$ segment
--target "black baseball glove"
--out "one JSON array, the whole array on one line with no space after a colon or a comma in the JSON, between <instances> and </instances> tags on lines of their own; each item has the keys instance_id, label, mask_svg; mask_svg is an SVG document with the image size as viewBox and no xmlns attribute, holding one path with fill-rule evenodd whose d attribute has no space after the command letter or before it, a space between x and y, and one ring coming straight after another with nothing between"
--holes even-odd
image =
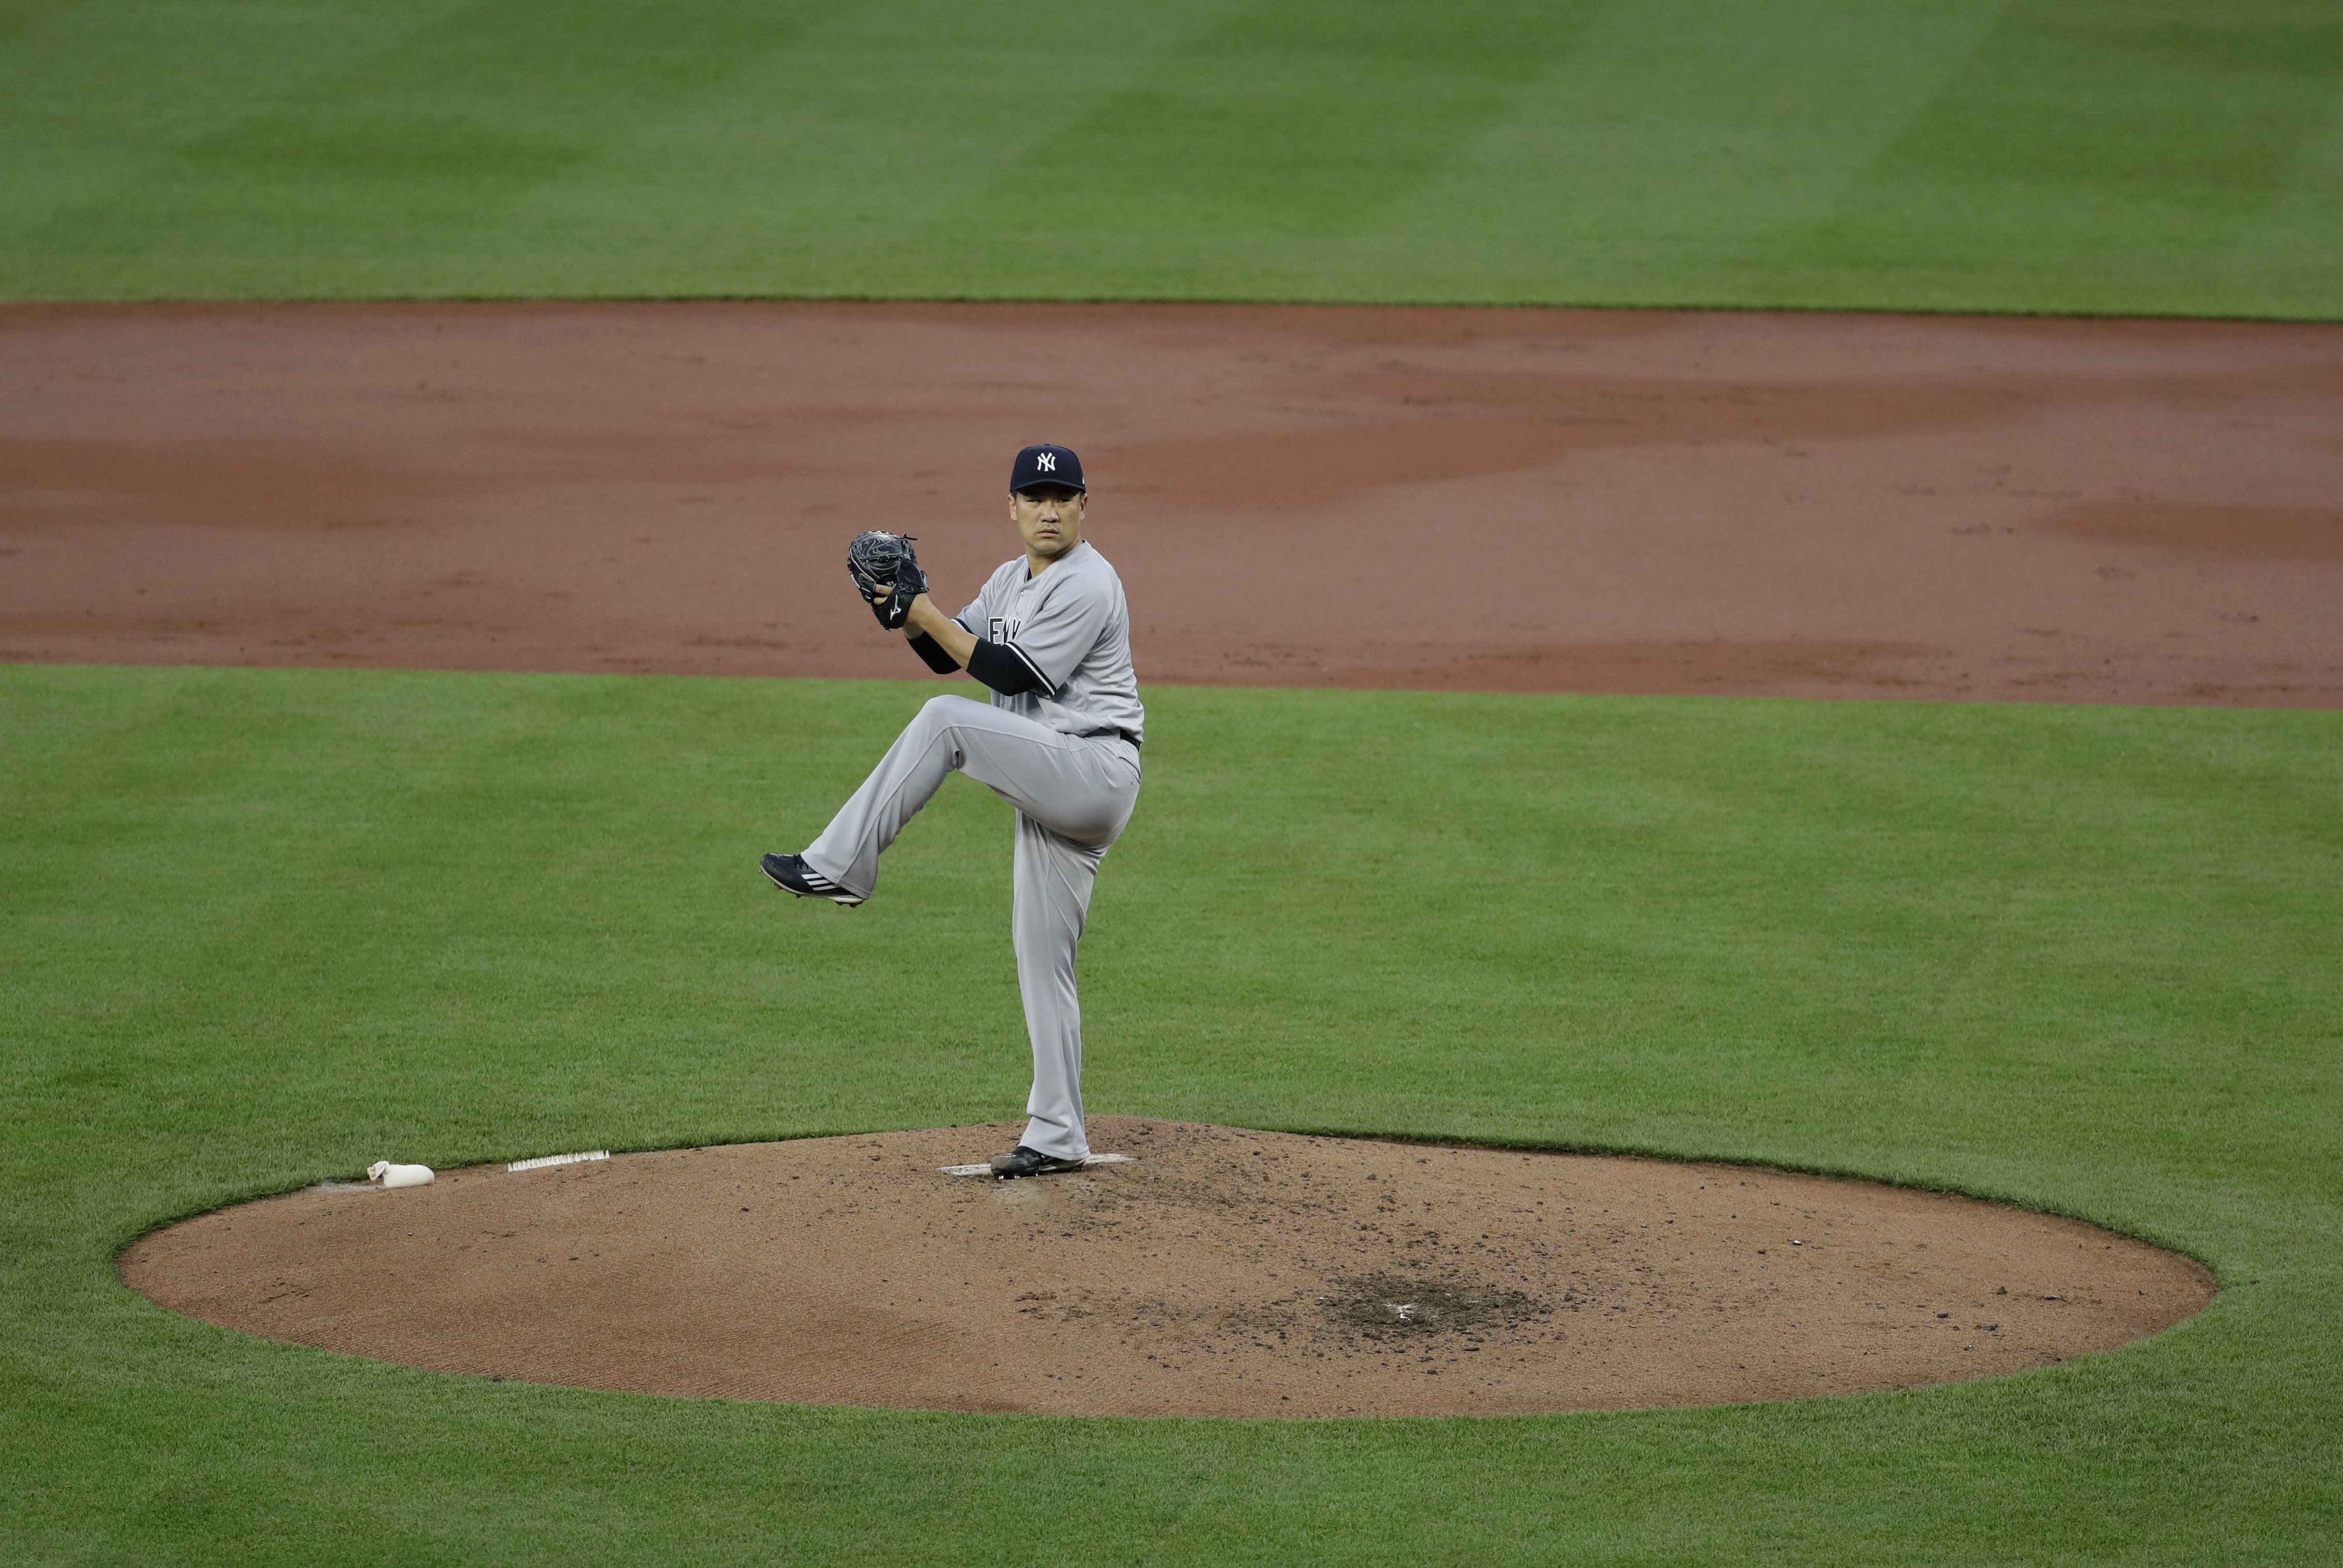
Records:
<instances>
[{"instance_id":1,"label":"black baseball glove","mask_svg":"<svg viewBox=\"0 0 2343 1568\"><path fill-rule=\"evenodd\" d=\"M929 587L912 548L913 536L866 530L850 543L847 561L850 577L882 627L891 631L904 626L913 600Z\"/></svg>"}]
</instances>

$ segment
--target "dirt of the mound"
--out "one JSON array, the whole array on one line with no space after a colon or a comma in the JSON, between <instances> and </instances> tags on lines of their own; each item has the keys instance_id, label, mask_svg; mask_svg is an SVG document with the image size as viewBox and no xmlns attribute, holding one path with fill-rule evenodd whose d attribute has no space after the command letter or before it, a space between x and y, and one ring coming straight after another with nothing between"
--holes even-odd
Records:
<instances>
[{"instance_id":1,"label":"dirt of the mound","mask_svg":"<svg viewBox=\"0 0 2343 1568\"><path fill-rule=\"evenodd\" d=\"M2343 327L1686 313L1200 307L709 304L0 307L0 659L920 677L924 668L871 624L841 570L845 539L867 525L915 532L941 594L967 591L1014 548L999 495L1015 446L1051 437L1081 450L1093 480L1092 535L1129 586L1138 667L1147 682L2335 706L2343 688Z\"/></svg>"},{"instance_id":2,"label":"dirt of the mound","mask_svg":"<svg viewBox=\"0 0 2343 1568\"><path fill-rule=\"evenodd\" d=\"M316 1189L215 1212L140 1239L120 1259L128 1283L167 1308L259 1335L442 1371L658 1393L977 1412L1231 1416L1436 1415L1684 1405L1852 1392L2014 1372L2131 1341L2194 1314L2215 1292L2198 1264L2096 1227L1975 1200L1748 1168L1314 1138L1121 1117L1093 1118L1092 1140L1134 1162L1010 1183L940 1173L1006 1147L1016 1123L676 1151L515 1173L484 1167L399 1191Z\"/></svg>"}]
</instances>

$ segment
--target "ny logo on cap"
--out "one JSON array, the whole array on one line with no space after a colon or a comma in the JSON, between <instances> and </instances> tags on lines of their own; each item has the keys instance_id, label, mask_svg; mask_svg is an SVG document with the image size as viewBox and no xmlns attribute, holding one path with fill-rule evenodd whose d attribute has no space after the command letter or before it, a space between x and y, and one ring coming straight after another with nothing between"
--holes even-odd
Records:
<instances>
[{"instance_id":1,"label":"ny logo on cap","mask_svg":"<svg viewBox=\"0 0 2343 1568\"><path fill-rule=\"evenodd\" d=\"M1036 454L1036 462L1039 469L1045 472L1055 472L1056 460L1054 453L1044 451Z\"/></svg>"}]
</instances>

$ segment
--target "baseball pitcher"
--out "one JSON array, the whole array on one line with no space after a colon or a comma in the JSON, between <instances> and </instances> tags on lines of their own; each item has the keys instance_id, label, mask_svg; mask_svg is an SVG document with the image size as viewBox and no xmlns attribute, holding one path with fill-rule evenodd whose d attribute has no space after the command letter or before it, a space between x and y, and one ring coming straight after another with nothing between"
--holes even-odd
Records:
<instances>
[{"instance_id":1,"label":"baseball pitcher","mask_svg":"<svg viewBox=\"0 0 2343 1568\"><path fill-rule=\"evenodd\" d=\"M1023 554L1002 564L957 617L938 610L907 536L866 532L850 545L849 572L882 627L905 634L913 651L939 674L965 670L992 690L990 704L946 695L929 700L825 829L801 854L765 854L761 868L776 886L794 894L859 906L876 889L880 854L955 769L983 782L1016 808L1012 938L1035 1067L1027 1130L1018 1148L990 1161L1002 1180L1080 1168L1089 1152L1080 1087L1081 1040L1074 963L1099 864L1131 818L1139 793L1144 714L1137 695L1124 592L1113 567L1081 538L1087 497L1079 457L1066 447L1041 444L1018 452L1010 481L1010 514L1024 542Z\"/></svg>"}]
</instances>

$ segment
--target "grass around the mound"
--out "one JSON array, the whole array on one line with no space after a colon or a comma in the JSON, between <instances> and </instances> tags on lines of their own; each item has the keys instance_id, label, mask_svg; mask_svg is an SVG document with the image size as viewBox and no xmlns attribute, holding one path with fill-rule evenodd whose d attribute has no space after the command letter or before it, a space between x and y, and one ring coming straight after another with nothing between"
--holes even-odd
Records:
<instances>
[{"instance_id":1,"label":"grass around the mound","mask_svg":"<svg viewBox=\"0 0 2343 1568\"><path fill-rule=\"evenodd\" d=\"M2343 317L2343 9L2321 0L1073 0L1041 10L985 0L868 0L854 4L307 0L266 5L92 0L0 13L0 296L36 299L618 296L1337 300Z\"/></svg>"},{"instance_id":2,"label":"grass around the mound","mask_svg":"<svg viewBox=\"0 0 2343 1568\"><path fill-rule=\"evenodd\" d=\"M2334 1560L2343 1403L2330 1319L2338 1288L2343 715L2314 713L1162 689L1151 692L1145 795L1101 879L1083 967L1093 1107L1244 1125L1720 1156L1851 1171L2016 1199L2139 1232L2206 1259L2226 1289L2204 1314L2154 1340L2008 1380L1797 1404L1495 1420L1279 1422L979 1417L661 1400L441 1376L242 1337L160 1312L119 1285L112 1253L156 1222L396 1157L434 1163L980 1121L1018 1111L1026 1066L1006 935L1007 808L959 779L890 853L878 898L852 913L786 900L761 884L754 855L802 843L930 686L910 684L16 667L0 669L5 1062L0 1217L0 1557L11 1563L2277 1563Z\"/></svg>"}]
</instances>

